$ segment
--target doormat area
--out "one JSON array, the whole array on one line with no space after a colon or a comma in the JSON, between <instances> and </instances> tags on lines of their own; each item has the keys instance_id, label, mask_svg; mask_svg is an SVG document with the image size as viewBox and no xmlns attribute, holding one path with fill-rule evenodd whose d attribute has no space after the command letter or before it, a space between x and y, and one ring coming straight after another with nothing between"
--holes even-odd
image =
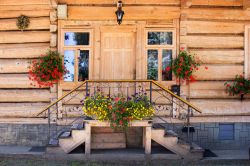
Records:
<instances>
[{"instance_id":1,"label":"doormat area","mask_svg":"<svg viewBox=\"0 0 250 166\"><path fill-rule=\"evenodd\" d=\"M203 156L204 157L219 157L209 149L205 149Z\"/></svg>"},{"instance_id":2,"label":"doormat area","mask_svg":"<svg viewBox=\"0 0 250 166\"><path fill-rule=\"evenodd\" d=\"M46 151L46 147L42 146L43 147L39 146L35 146L33 147L28 151L31 152L45 152Z\"/></svg>"}]
</instances>

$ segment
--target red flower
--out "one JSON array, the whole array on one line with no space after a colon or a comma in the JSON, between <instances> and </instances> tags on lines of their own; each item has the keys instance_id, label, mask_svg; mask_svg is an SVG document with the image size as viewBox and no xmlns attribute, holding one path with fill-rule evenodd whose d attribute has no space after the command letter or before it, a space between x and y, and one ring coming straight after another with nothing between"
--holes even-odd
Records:
<instances>
[{"instance_id":1,"label":"red flower","mask_svg":"<svg viewBox=\"0 0 250 166\"><path fill-rule=\"evenodd\" d=\"M165 68L166 71L170 71L171 69L171 67L169 66Z\"/></svg>"},{"instance_id":2,"label":"red flower","mask_svg":"<svg viewBox=\"0 0 250 166\"><path fill-rule=\"evenodd\" d=\"M195 82L197 80L191 75L189 78L190 82Z\"/></svg>"},{"instance_id":3,"label":"red flower","mask_svg":"<svg viewBox=\"0 0 250 166\"><path fill-rule=\"evenodd\" d=\"M119 122L120 125L123 125L123 121L121 119Z\"/></svg>"},{"instance_id":4,"label":"red flower","mask_svg":"<svg viewBox=\"0 0 250 166\"><path fill-rule=\"evenodd\" d=\"M205 70L208 70L208 68L209 67L205 66Z\"/></svg>"}]
</instances>

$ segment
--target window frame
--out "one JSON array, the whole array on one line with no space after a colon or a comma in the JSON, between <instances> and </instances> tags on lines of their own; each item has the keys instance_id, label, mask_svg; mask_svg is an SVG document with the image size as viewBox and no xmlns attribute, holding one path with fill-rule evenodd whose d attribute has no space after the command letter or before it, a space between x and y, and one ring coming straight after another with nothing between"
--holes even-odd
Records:
<instances>
[{"instance_id":1,"label":"window frame","mask_svg":"<svg viewBox=\"0 0 250 166\"><path fill-rule=\"evenodd\" d=\"M60 82L68 84L73 83L78 83L83 81L78 81L79 69L79 65L78 67L79 62L78 58L80 55L79 56L80 51L84 50L88 50L89 52L89 72L88 74L89 78L87 79L92 79L93 57L93 29L87 28L88 29L80 28L82 29L72 28L65 28L61 29L59 41L59 48L60 52L63 56L63 63L64 61L64 51L69 50L71 50L75 52L74 55L74 81L64 81L64 79ZM84 45L66 46L64 44L64 37L66 32L78 32L89 33L89 45Z\"/></svg>"},{"instance_id":2,"label":"window frame","mask_svg":"<svg viewBox=\"0 0 250 166\"><path fill-rule=\"evenodd\" d=\"M148 50L158 50L158 80L155 81L170 83L175 85L176 79L172 71L172 80L162 80L162 60L163 50L172 50L172 59L175 59L177 55L177 37L176 28L162 27L152 28L146 27L148 28L145 28L144 38L145 48L144 54L145 60L145 65L144 65L146 73L146 78L147 80L148 64ZM172 32L172 37L173 37L172 41L172 45L149 45L148 42L148 32Z\"/></svg>"}]
</instances>

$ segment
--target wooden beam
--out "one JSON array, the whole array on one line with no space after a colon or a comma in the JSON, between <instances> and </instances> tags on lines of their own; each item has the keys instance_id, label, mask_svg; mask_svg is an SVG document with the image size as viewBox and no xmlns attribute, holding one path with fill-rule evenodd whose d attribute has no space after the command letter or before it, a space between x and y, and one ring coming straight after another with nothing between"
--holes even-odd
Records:
<instances>
[{"instance_id":1,"label":"wooden beam","mask_svg":"<svg viewBox=\"0 0 250 166\"><path fill-rule=\"evenodd\" d=\"M191 49L190 52L192 54L203 63L206 64L243 64L244 62L244 50L238 49L229 50L225 49L226 50L220 49L221 50L198 49Z\"/></svg>"},{"instance_id":2,"label":"wooden beam","mask_svg":"<svg viewBox=\"0 0 250 166\"><path fill-rule=\"evenodd\" d=\"M8 11L9 12L3 11L1 9L0 13L0 17L1 19L4 18L15 18L23 14L24 15L28 16L29 17L45 17L49 16L50 10L24 10Z\"/></svg>"},{"instance_id":3,"label":"wooden beam","mask_svg":"<svg viewBox=\"0 0 250 166\"><path fill-rule=\"evenodd\" d=\"M29 60L23 59L0 59L0 73L27 73L28 71L28 66L30 65Z\"/></svg>"},{"instance_id":4,"label":"wooden beam","mask_svg":"<svg viewBox=\"0 0 250 166\"><path fill-rule=\"evenodd\" d=\"M239 96L238 96L236 100L228 99L221 99L213 100L215 99L210 100L206 99L191 99L192 104L193 103L203 110L202 114L205 116L208 115L215 115L213 116L220 115L224 115L243 114L247 114L247 112L250 116L250 112L249 107L250 101L247 99L240 101Z\"/></svg>"},{"instance_id":5,"label":"wooden beam","mask_svg":"<svg viewBox=\"0 0 250 166\"><path fill-rule=\"evenodd\" d=\"M128 6L123 8L124 12L125 12L124 19L125 20L155 20L160 19L162 20L179 18L180 16L180 11L179 7L175 7L147 6L143 7L137 6ZM88 6L69 6L68 9L68 19L73 19L90 20L100 20L98 21L105 20L116 20L116 18L115 14L116 8L114 7L108 7Z\"/></svg>"},{"instance_id":6,"label":"wooden beam","mask_svg":"<svg viewBox=\"0 0 250 166\"><path fill-rule=\"evenodd\" d=\"M103 1L97 0L58 0L58 3L62 4L79 5L116 5L116 1L112 0L101 0ZM178 0L127 0L123 2L125 6L126 5L128 4L131 5L143 5L147 4L160 5L180 5L180 1Z\"/></svg>"},{"instance_id":7,"label":"wooden beam","mask_svg":"<svg viewBox=\"0 0 250 166\"><path fill-rule=\"evenodd\" d=\"M49 103L0 103L0 118L12 118L31 117L35 117L33 116L48 104Z\"/></svg>"},{"instance_id":8,"label":"wooden beam","mask_svg":"<svg viewBox=\"0 0 250 166\"><path fill-rule=\"evenodd\" d=\"M192 5L195 6L235 6L239 7L243 5L242 1L244 0L192 0Z\"/></svg>"},{"instance_id":9,"label":"wooden beam","mask_svg":"<svg viewBox=\"0 0 250 166\"><path fill-rule=\"evenodd\" d=\"M214 9L208 8L191 8L187 9L183 9L181 10L181 14L185 16L186 19L190 19L205 20L205 19L210 20L231 20L235 21L238 20L245 21L249 21L250 19L250 11L246 10L239 9L235 9L217 8L212 8Z\"/></svg>"},{"instance_id":10,"label":"wooden beam","mask_svg":"<svg viewBox=\"0 0 250 166\"><path fill-rule=\"evenodd\" d=\"M0 102L4 103L9 102L15 103L24 102L50 102L50 98L51 96L49 90L38 89L36 90L0 90Z\"/></svg>"},{"instance_id":11,"label":"wooden beam","mask_svg":"<svg viewBox=\"0 0 250 166\"><path fill-rule=\"evenodd\" d=\"M38 88L38 86L34 87L34 86L30 84L33 83L31 84L36 84L36 83L29 80L28 78L28 74L0 74L0 88L3 89L15 89L19 88L24 89L29 89Z\"/></svg>"},{"instance_id":12,"label":"wooden beam","mask_svg":"<svg viewBox=\"0 0 250 166\"><path fill-rule=\"evenodd\" d=\"M194 73L194 77L195 76L197 80L233 80L237 74L242 74L243 72L243 65L208 65L207 64L208 68L206 71L205 66L201 66L199 70Z\"/></svg>"},{"instance_id":13,"label":"wooden beam","mask_svg":"<svg viewBox=\"0 0 250 166\"><path fill-rule=\"evenodd\" d=\"M22 1L18 0L1 0L0 2L0 6L3 5L3 6L10 5L14 6L17 5L48 5L50 4L50 0L38 0L40 1L36 0L20 0Z\"/></svg>"},{"instance_id":14,"label":"wooden beam","mask_svg":"<svg viewBox=\"0 0 250 166\"><path fill-rule=\"evenodd\" d=\"M41 56L41 54L45 54L48 51L49 47L49 43L35 43L31 44L30 43L26 44L0 44L0 57L1 59L18 58L37 58Z\"/></svg>"},{"instance_id":15,"label":"wooden beam","mask_svg":"<svg viewBox=\"0 0 250 166\"><path fill-rule=\"evenodd\" d=\"M51 35L49 31L26 31L22 32L18 31L19 32L0 32L0 36L1 36L0 40L0 44L3 43L36 43L49 42L50 40L50 35Z\"/></svg>"},{"instance_id":16,"label":"wooden beam","mask_svg":"<svg viewBox=\"0 0 250 166\"><path fill-rule=\"evenodd\" d=\"M237 35L227 36L215 36L197 35L188 36L181 36L180 39L180 43L182 44L186 44L188 48L232 48L243 49L244 47L244 37L242 36Z\"/></svg>"},{"instance_id":17,"label":"wooden beam","mask_svg":"<svg viewBox=\"0 0 250 166\"><path fill-rule=\"evenodd\" d=\"M30 19L30 23L27 29L25 30L48 30L50 27L50 22L49 17L43 17L39 18L32 18ZM0 21L0 31L4 31L9 30L7 31L14 30L19 30L17 26L16 25L16 19L3 19L1 20Z\"/></svg>"},{"instance_id":18,"label":"wooden beam","mask_svg":"<svg viewBox=\"0 0 250 166\"><path fill-rule=\"evenodd\" d=\"M44 10L48 9L49 10L53 8L49 5L17 5L19 6L15 5L3 5L1 6L0 4L0 11L4 11L6 12L20 10Z\"/></svg>"},{"instance_id":19,"label":"wooden beam","mask_svg":"<svg viewBox=\"0 0 250 166\"><path fill-rule=\"evenodd\" d=\"M243 34L244 32L244 23L229 22L213 21L205 21L207 20L199 21L193 21L190 20L186 21L181 21L180 24L181 28L185 28L186 34L226 34Z\"/></svg>"}]
</instances>

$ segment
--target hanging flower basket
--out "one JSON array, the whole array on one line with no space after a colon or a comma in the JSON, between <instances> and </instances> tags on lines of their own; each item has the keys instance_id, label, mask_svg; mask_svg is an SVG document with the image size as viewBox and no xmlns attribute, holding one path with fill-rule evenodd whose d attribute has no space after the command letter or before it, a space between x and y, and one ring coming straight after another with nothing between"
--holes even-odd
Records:
<instances>
[{"instance_id":1,"label":"hanging flower basket","mask_svg":"<svg viewBox=\"0 0 250 166\"><path fill-rule=\"evenodd\" d=\"M244 78L243 75L236 75L234 81L231 83L227 82L226 81L224 85L226 86L226 93L230 95L228 96L232 96L239 95L241 100L242 101L244 97L244 95L250 93L250 80Z\"/></svg>"},{"instance_id":2,"label":"hanging flower basket","mask_svg":"<svg viewBox=\"0 0 250 166\"><path fill-rule=\"evenodd\" d=\"M183 49L182 49L177 57L177 58L172 61L172 65L171 67L167 67L165 70L168 72L172 70L174 74L179 80L179 82L187 80L186 81L194 82L195 80L193 73L198 70L199 70L200 63L198 59L194 59L196 58L191 54ZM207 70L209 68L205 66L205 70Z\"/></svg>"},{"instance_id":3,"label":"hanging flower basket","mask_svg":"<svg viewBox=\"0 0 250 166\"><path fill-rule=\"evenodd\" d=\"M37 87L37 84L40 88L45 87L52 87L53 85L54 84L59 82L63 77L66 72L66 70L64 66L62 61L62 57L58 52L54 51L48 51L45 55L41 55L41 58L38 60L34 60L32 61L30 66L29 67L29 79L34 82L30 84Z\"/></svg>"}]
</instances>

